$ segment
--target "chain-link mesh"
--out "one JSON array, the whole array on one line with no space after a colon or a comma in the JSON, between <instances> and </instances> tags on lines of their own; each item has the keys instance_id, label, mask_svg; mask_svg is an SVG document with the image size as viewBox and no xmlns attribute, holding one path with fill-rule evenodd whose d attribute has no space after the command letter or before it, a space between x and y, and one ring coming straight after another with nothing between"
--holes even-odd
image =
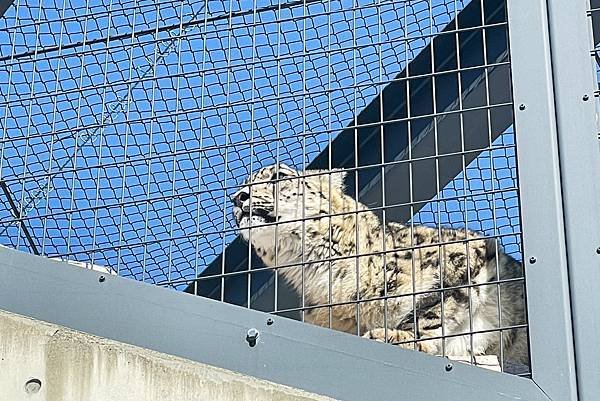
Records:
<instances>
[{"instance_id":1,"label":"chain-link mesh","mask_svg":"<svg viewBox=\"0 0 600 401\"><path fill-rule=\"evenodd\" d=\"M503 1L413 0L200 1L164 2L114 0L81 2L16 0L0 21L0 198L0 243L43 255L104 266L122 276L181 289L198 282L207 267L215 263L227 264L226 250L238 234L229 199L251 172L279 161L303 171L328 158L320 167L344 167L350 172L404 165L415 171L431 169L440 158L456 159L459 169L445 172L453 179L437 181L437 195L419 198L412 189L424 184L410 180L409 196L394 207L407 209L405 223L458 228L467 227L499 240L508 254L521 261L519 209L511 94L496 96L509 83L489 78L498 71L509 77L506 18ZM348 164L332 162L336 140L373 122L358 119L370 107L391 102L409 96L402 115L385 125L392 128L405 124L410 147L435 136L435 143L422 152L393 149L390 139L359 151L355 141L345 150L356 155ZM441 45L454 42L454 56L439 70L435 60L426 72L410 71L420 56L435 48L434 38ZM368 199L378 179L371 177L359 183L352 194L375 210L390 206ZM422 80L430 104L419 115L411 97ZM406 93L391 93L386 101L381 94L401 81ZM478 20L460 19L467 5ZM505 47L492 55L492 39ZM440 138L457 137L446 149ZM468 96L482 91L478 103ZM470 56L473 47L480 56ZM469 124L469 114L478 116Z\"/></svg>"}]
</instances>

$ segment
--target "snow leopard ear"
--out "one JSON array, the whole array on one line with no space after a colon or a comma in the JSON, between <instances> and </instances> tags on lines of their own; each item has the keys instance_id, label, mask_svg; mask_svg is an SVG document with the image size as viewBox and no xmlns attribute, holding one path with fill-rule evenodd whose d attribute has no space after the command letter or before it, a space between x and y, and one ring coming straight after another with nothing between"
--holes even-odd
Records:
<instances>
[{"instance_id":1,"label":"snow leopard ear","mask_svg":"<svg viewBox=\"0 0 600 401\"><path fill-rule=\"evenodd\" d=\"M281 173L289 175L298 175L298 171L294 168L282 162L279 162L278 165L278 169Z\"/></svg>"},{"instance_id":2,"label":"snow leopard ear","mask_svg":"<svg viewBox=\"0 0 600 401\"><path fill-rule=\"evenodd\" d=\"M278 164L278 168L286 170L291 170L295 171L294 169L283 162L279 162Z\"/></svg>"}]
</instances>

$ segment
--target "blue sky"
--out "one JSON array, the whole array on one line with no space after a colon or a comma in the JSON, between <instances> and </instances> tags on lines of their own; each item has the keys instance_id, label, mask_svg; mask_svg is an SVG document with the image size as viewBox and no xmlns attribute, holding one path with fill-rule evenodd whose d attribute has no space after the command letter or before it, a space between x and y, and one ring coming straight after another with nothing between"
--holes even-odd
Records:
<instances>
[{"instance_id":1,"label":"blue sky","mask_svg":"<svg viewBox=\"0 0 600 401\"><path fill-rule=\"evenodd\" d=\"M391 1L332 1L285 8L272 1L188 1L184 2L118 1L17 1L0 22L0 126L1 175L29 219L27 223L44 253L110 266L124 276L155 283L194 277L235 237L227 197L250 171L279 160L302 169L332 140L429 41L429 35L440 31L468 1L439 0ZM513 131L509 130L493 144L497 149L482 154L412 219L417 223L473 228L489 235L501 235L506 249L520 259L519 220ZM14 224L0 224L0 243L28 250L22 234ZM11 219L7 206L0 210L0 222ZM30 51L31 55L10 58Z\"/></svg>"}]
</instances>

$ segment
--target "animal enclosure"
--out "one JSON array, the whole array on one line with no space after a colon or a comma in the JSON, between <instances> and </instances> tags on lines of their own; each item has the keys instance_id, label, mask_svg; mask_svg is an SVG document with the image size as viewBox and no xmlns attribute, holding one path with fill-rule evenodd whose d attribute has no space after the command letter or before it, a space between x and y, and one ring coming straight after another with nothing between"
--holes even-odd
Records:
<instances>
[{"instance_id":1,"label":"animal enclosure","mask_svg":"<svg viewBox=\"0 0 600 401\"><path fill-rule=\"evenodd\" d=\"M476 365L479 354L497 356L499 371L535 378L529 348L531 304L541 303L530 291L543 291L535 267L548 262L545 255L523 251L538 248L542 227L527 221L543 222L532 199L536 155L530 153L537 139L529 113L540 113L534 104L516 97L530 77L520 40L527 24L510 12L522 7L509 0L269 0L179 1L121 0L76 2L15 0L0 19L0 244L50 258L68 261L131 279L391 343L437 355L466 357L466 362ZM351 221L350 249L339 248L334 220ZM285 213L285 185L295 185L296 207ZM319 211L311 214L310 182L318 182ZM290 259L281 253L283 237L295 244L298 255ZM274 230L272 245L256 248L265 227ZM427 265L435 278L428 287L422 284ZM592 71L591 38L586 38L587 62ZM591 5L584 20L590 24L598 9ZM324 249L318 258L311 251L318 241ZM347 274L356 285L339 288ZM254 174L269 168L272 173L257 180ZM587 95L586 104L593 103L595 86ZM389 334L400 330L410 336L400 338ZM351 206L336 210L341 198ZM374 239L365 233L364 215ZM518 346L519 359L507 357ZM373 337L374 329L382 329L382 338ZM310 231L318 219L322 231ZM309 278L319 270L319 282ZM377 319L368 313L379 308Z\"/></svg>"}]
</instances>

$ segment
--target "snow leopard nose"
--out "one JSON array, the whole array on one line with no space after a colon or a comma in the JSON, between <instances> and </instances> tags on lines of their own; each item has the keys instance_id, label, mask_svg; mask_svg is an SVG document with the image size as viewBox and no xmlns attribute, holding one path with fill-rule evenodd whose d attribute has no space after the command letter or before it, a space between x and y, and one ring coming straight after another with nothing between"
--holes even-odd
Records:
<instances>
[{"instance_id":1,"label":"snow leopard nose","mask_svg":"<svg viewBox=\"0 0 600 401\"><path fill-rule=\"evenodd\" d=\"M241 208L243 206L244 202L248 200L249 198L250 197L248 193L243 190L242 190L238 192L232 197L232 201L234 205Z\"/></svg>"}]
</instances>

